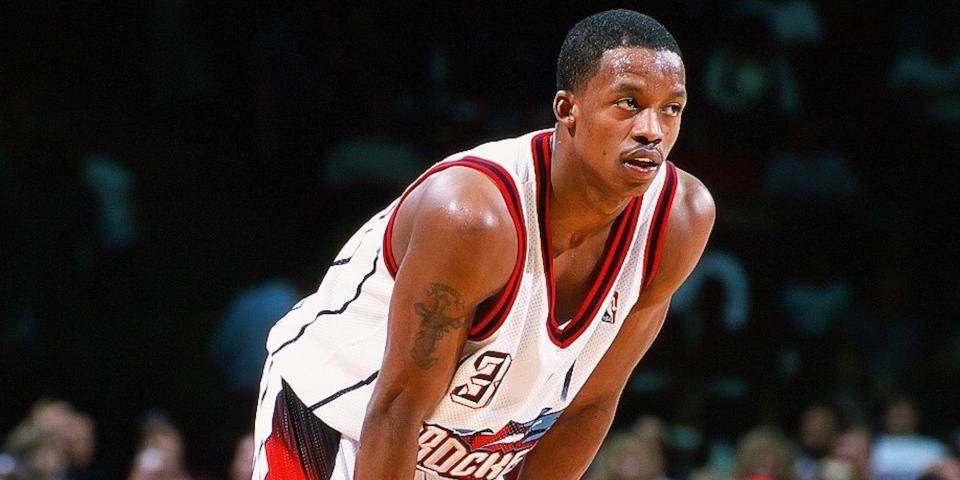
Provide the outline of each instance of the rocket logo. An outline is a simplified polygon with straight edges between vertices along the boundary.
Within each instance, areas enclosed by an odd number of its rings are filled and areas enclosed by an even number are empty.
[[[481,431],[451,430],[432,424],[424,424],[419,437],[419,450],[417,460],[418,469],[436,473],[445,478],[464,480],[493,480],[507,473],[519,464],[540,439],[555,422],[562,412],[545,409],[534,420],[523,423],[510,421],[495,433],[488,429]]]

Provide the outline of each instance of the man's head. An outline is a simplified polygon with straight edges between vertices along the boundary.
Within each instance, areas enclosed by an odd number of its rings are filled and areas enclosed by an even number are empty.
[[[648,16],[626,10],[613,10],[587,17],[572,28],[563,44],[558,61],[558,89],[554,99],[554,113],[557,120],[556,158],[563,163],[571,161],[583,183],[615,201],[643,194],[667,157],[679,134],[681,113],[686,103],[685,71],[676,42],[663,26]]]
[[[670,51],[682,57],[679,47],[673,37],[662,24],[648,16],[631,10],[617,9],[595,14],[580,21],[568,32],[559,54],[557,64],[557,90],[564,90],[579,93],[587,80],[597,73],[604,51],[620,48],[644,48],[656,51]]]

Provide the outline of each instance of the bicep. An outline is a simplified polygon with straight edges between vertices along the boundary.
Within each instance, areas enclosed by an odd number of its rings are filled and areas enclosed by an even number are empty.
[[[445,189],[439,181],[429,189],[411,196],[417,207],[396,220],[407,224],[408,237],[404,239],[390,305],[386,346],[374,401],[400,402],[398,407],[423,416],[439,401],[449,382],[466,339],[477,307],[481,302],[495,293],[509,275],[512,265],[495,258],[485,259],[486,252],[495,252],[510,248],[513,233],[501,223],[495,207],[486,207],[488,200],[482,190],[479,196],[465,198]]]

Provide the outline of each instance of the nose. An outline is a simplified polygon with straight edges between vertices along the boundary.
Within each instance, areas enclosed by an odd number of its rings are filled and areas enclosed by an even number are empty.
[[[631,133],[632,138],[644,146],[651,147],[658,145],[662,141],[664,133],[663,127],[658,114],[653,108],[645,108],[634,117]]]

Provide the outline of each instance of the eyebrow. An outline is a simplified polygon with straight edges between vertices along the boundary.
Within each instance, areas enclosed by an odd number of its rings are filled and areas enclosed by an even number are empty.
[[[628,80],[618,80],[612,87],[611,91],[616,93],[632,91],[644,91],[644,88],[638,83]],[[672,97],[680,97],[687,98],[687,92],[684,86],[680,86],[671,91]]]

